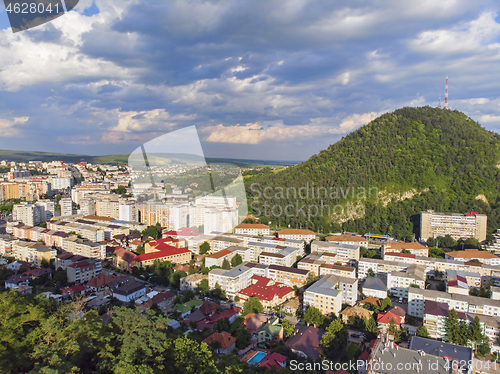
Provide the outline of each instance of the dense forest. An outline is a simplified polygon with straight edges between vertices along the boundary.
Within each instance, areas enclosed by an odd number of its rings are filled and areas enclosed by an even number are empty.
[[[382,115],[306,161],[275,174],[258,175],[245,179],[251,212],[262,217],[264,222],[271,221],[275,225],[308,228],[320,232],[336,231],[340,230],[389,234],[401,239],[410,239],[417,230],[417,215],[423,210],[459,212],[476,211],[487,214],[489,233],[500,226],[500,200],[498,190],[500,183],[500,136],[485,129],[461,112],[428,107],[415,108],[404,108]],[[302,195],[294,193],[302,188]],[[340,208],[328,210],[326,206]]]
[[[167,325],[168,320],[157,307],[144,312],[139,307],[129,306],[115,307],[112,312],[100,315],[94,310],[85,310],[83,300],[78,299],[70,303],[59,303],[54,300],[49,300],[43,295],[21,295],[14,291],[0,293],[0,313],[3,317],[0,326],[0,367],[2,373],[45,373],[58,374],[79,373],[152,374],[156,373],[211,374],[232,374],[269,373],[276,372],[263,367],[249,366],[235,355],[218,356],[213,353],[211,347],[201,341],[214,332],[208,328],[203,331],[191,331],[189,335],[182,329],[173,329]],[[231,331],[236,337],[239,350],[240,337],[244,347],[249,344],[249,334],[244,328]],[[290,359],[303,361],[282,343],[271,350],[285,355]],[[234,327],[227,322],[215,326],[215,331],[228,331]],[[283,373],[293,373],[289,368],[284,368]]]

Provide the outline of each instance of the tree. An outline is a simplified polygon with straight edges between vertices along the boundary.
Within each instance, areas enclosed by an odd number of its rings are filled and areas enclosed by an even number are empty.
[[[58,268],[55,273],[53,279],[55,284],[56,284],[60,287],[66,284],[67,280],[67,275],[66,271],[61,268]]]
[[[239,349],[243,349],[247,347],[250,343],[251,337],[251,333],[245,328],[239,328],[234,335],[236,339],[236,347]]]
[[[222,269],[228,270],[232,267],[231,266],[228,260],[226,259],[224,259],[222,265]]]
[[[439,246],[439,247],[444,248],[452,248],[456,246],[457,244],[457,242],[451,235],[447,234],[442,240],[438,240]]]
[[[183,302],[187,302],[195,298],[195,293],[191,290],[187,289],[189,290],[185,290],[183,296]]]
[[[378,331],[378,327],[376,322],[374,318],[372,317],[370,318],[369,318],[367,323],[366,326],[366,331],[370,332],[371,333],[377,333]]]
[[[430,335],[426,327],[424,326],[418,326],[416,331],[416,335],[420,337],[426,338],[430,338]]]
[[[432,237],[431,237],[429,238],[428,238],[426,243],[428,247],[436,247],[436,239]]]
[[[213,290],[210,293],[213,297],[222,300],[227,300],[226,293],[221,287],[218,283],[216,283]]]
[[[392,335],[394,336],[394,341],[396,341],[400,340],[401,332],[398,328],[393,317],[391,319],[387,327],[387,332]]]
[[[317,326],[322,326],[326,318],[321,312],[318,308],[314,307],[315,306],[308,305],[306,311],[304,315],[304,323],[305,321],[308,325],[311,324]]]
[[[360,248],[360,256],[363,257],[367,257],[368,249],[366,247],[362,246]]]
[[[237,294],[234,298],[234,300],[236,303],[240,302],[240,299],[238,295]]]
[[[459,333],[459,328],[458,330],[459,324],[458,317],[457,313],[455,309],[452,309],[449,313],[444,322],[444,327],[446,335],[446,341],[453,343],[457,342],[460,339],[458,335]]]
[[[455,343],[464,346],[468,346],[468,343],[470,339],[469,328],[467,321],[463,320],[459,322],[458,327],[457,342]]]
[[[284,332],[284,337],[288,337],[294,334],[295,329],[293,325],[291,325],[289,321],[284,319],[281,322]]]
[[[342,323],[341,319],[334,319],[328,326],[320,341],[320,345],[328,358],[334,359],[340,356],[347,346],[347,341],[348,331],[346,326]]]
[[[198,292],[205,295],[208,294],[209,290],[209,283],[207,278],[203,278],[198,284],[197,287],[197,292]]]
[[[477,347],[477,345],[481,343],[483,339],[483,335],[480,321],[478,316],[475,316],[472,322],[469,327],[469,337],[476,347]]]
[[[218,332],[222,332],[224,331],[228,332],[229,331],[231,326],[230,325],[229,319],[227,317],[225,318],[221,318],[217,320],[215,325],[214,326],[214,330]]]
[[[200,248],[199,253],[201,254],[205,254],[210,251],[210,244],[206,241],[200,245]]]
[[[236,254],[231,260],[231,266],[234,267],[238,266],[239,265],[243,262],[242,258],[240,254]]]
[[[158,223],[157,225],[153,225],[149,226],[144,230],[142,232],[142,236],[148,236],[156,240],[156,239],[160,239],[162,236],[162,230],[160,225]]]
[[[372,268],[369,268],[367,272],[367,276],[370,277],[374,277],[375,275],[375,274]]]
[[[483,356],[489,354],[491,351],[490,345],[490,341],[489,337],[485,336],[484,335],[482,342],[478,348],[479,353],[483,355]]]
[[[244,307],[244,315],[248,314],[249,313],[260,313],[262,312],[264,308],[262,304],[258,298],[254,296],[252,296],[245,302]]]
[[[390,307],[392,306],[391,298],[387,297],[382,300],[380,308],[381,311],[385,310]]]

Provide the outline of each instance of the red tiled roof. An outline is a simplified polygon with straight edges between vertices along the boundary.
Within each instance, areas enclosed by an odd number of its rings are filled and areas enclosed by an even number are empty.
[[[392,318],[393,319],[394,319],[396,325],[400,325],[401,323],[401,317],[397,315],[390,312],[386,312],[384,313],[379,313],[377,317],[377,323],[385,324],[389,324]]]
[[[171,292],[161,292],[154,296],[153,297],[151,300],[154,304],[158,304],[165,300],[166,300],[177,297],[175,296],[177,295]]]
[[[236,339],[227,332],[224,332],[220,333],[215,333],[203,340],[204,343],[209,344],[209,345],[215,341],[217,341],[220,343],[220,347],[224,349],[228,348],[237,341],[236,340]]]
[[[87,287],[92,287],[97,288],[108,284],[116,279],[117,278],[113,276],[109,276],[102,274],[100,274],[96,277],[94,277],[90,279],[87,283]]]
[[[366,361],[370,360],[370,355],[367,351],[363,351],[365,352],[362,352],[358,359],[359,361],[363,361],[368,362]]]
[[[293,289],[278,283],[269,286],[270,279],[264,277],[260,277],[257,282],[246,288],[241,290],[239,293],[248,297],[256,296],[260,300],[271,301],[276,295],[281,298],[293,291]]]
[[[258,366],[261,367],[266,367],[271,370],[272,366],[273,366],[278,370],[284,367],[287,357],[278,353],[274,352],[276,353],[269,354],[260,362]]]
[[[414,254],[403,253],[393,252],[386,252],[385,255],[386,256],[407,257],[405,258],[416,258],[416,255]]]
[[[142,254],[136,257],[135,260],[137,262],[141,262],[147,260],[155,259],[159,258],[168,257],[175,255],[187,253],[191,253],[191,251],[185,248],[179,248],[168,245],[162,245],[160,250],[154,252]],[[155,248],[158,249],[159,246]]]
[[[125,261],[129,263],[136,261],[137,256],[131,252],[124,249],[125,248],[119,247],[113,254],[121,258]]]
[[[64,296],[70,295],[72,294],[79,293],[87,289],[87,288],[85,285],[81,284],[77,284],[77,285],[65,288],[61,290],[61,294]]]
[[[210,255],[206,257],[212,258],[219,259],[227,255],[232,253],[232,252],[226,249],[223,249],[219,251],[211,255]]]

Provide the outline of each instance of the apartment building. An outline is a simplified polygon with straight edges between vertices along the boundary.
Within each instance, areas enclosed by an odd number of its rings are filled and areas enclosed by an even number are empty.
[[[382,257],[383,259],[386,252],[395,253],[402,253],[403,250],[408,251],[415,256],[419,256],[428,257],[428,248],[425,246],[417,242],[410,243],[406,243],[390,242],[392,243],[383,244],[381,248]]]
[[[228,297],[233,298],[237,295],[239,291],[251,285],[251,279],[253,275],[252,269],[244,264],[242,264],[230,270],[218,269],[214,269],[209,272],[208,277],[210,290],[214,288],[216,284],[219,284],[223,290],[225,290]]]
[[[229,263],[235,254],[234,251],[231,251],[227,249],[222,250],[212,254],[205,257],[205,266],[209,268],[213,266],[217,266],[221,267],[224,261],[226,259]]]
[[[431,338],[442,340],[446,338],[445,321],[448,316],[451,309],[447,303],[443,302],[438,302],[431,300],[425,300],[423,324],[427,329]],[[500,320],[495,317],[479,314],[471,313],[457,312],[459,321],[465,321],[470,325],[476,316],[479,318],[483,333],[489,338],[492,345],[492,351],[498,351],[500,348],[497,343],[497,340],[500,335]]]
[[[278,237],[280,238],[298,240],[302,241],[309,242],[315,239],[316,235],[313,231],[309,230],[301,229],[285,229],[278,231]]]
[[[234,233],[239,234],[245,234],[255,236],[259,236],[270,235],[270,228],[268,225],[262,224],[245,224],[244,223],[237,225],[234,229]]]
[[[354,267],[346,266],[342,266],[331,264],[322,264],[319,268],[319,276],[330,275],[337,275],[342,277],[351,278],[356,278],[356,270]]]
[[[73,213],[73,203],[71,198],[61,198],[59,202],[60,208],[60,212],[61,216],[71,216]]]
[[[420,240],[426,240],[431,237],[435,238],[441,236],[450,235],[456,240],[463,238],[474,237],[480,241],[486,240],[487,226],[487,216],[476,212],[472,212],[463,214],[457,213],[440,213],[429,210],[430,211],[421,212],[420,217]]]
[[[330,275],[332,276],[325,276],[305,290],[303,297],[304,312],[309,305],[318,308],[323,314],[328,315],[332,313],[338,316],[342,308],[342,291],[338,287],[337,276]]]
[[[32,226],[36,226],[40,224],[44,215],[42,212],[44,207],[38,205],[25,202],[27,203],[15,204],[13,207],[12,213],[13,217],[13,221],[17,221],[21,222],[26,225]]]
[[[469,295],[470,287],[481,287],[481,277],[479,273],[475,272],[458,271],[452,270],[446,270],[446,292],[451,293],[456,293],[465,295]]]
[[[276,252],[261,252],[258,259],[258,262],[267,265],[278,265],[287,267],[291,267],[296,261],[297,255],[297,249],[295,248],[288,247],[279,250]]]
[[[326,237],[326,241],[339,244],[358,246],[362,246],[366,248],[368,248],[368,243],[369,243],[368,239],[365,238],[361,236],[346,234],[338,234]]]
[[[12,243],[12,250],[11,255],[17,260],[21,261],[25,261],[40,267],[43,260],[50,262],[51,259],[54,259],[58,252],[54,249],[46,246],[41,243],[33,242],[16,241]]]
[[[473,260],[477,260],[484,264],[494,266],[500,266],[500,257],[492,253],[486,251],[482,251],[475,249],[468,249],[464,250],[449,252],[445,253],[445,258],[450,260],[466,262]]]
[[[397,297],[402,297],[406,299],[408,298],[408,291],[410,287],[425,289],[425,281],[426,277],[425,272],[425,266],[412,264],[404,271],[393,271],[387,275],[387,286],[389,291],[392,296]]]
[[[69,283],[86,283],[91,279],[98,276],[101,272],[101,262],[96,260],[88,259],[75,262],[67,266],[66,270],[67,274],[67,279]]]
[[[305,285],[308,279],[309,271],[305,270],[282,266],[276,265],[270,265],[267,269],[266,276],[272,279],[276,282],[282,283],[286,286],[293,288],[295,286],[299,288],[299,289]]]
[[[0,255],[3,256],[7,257],[8,256],[12,256],[12,247],[13,243],[17,242],[18,240],[15,236],[8,234],[0,234]]]
[[[243,241],[239,239],[234,238],[227,236],[217,236],[212,239],[208,241],[210,245],[212,253],[215,253],[223,249],[225,249],[231,246],[234,246],[241,245]]]
[[[467,295],[453,294],[432,290],[419,289],[410,287],[408,295],[408,314],[417,317],[423,318],[425,301],[429,300],[438,302],[447,303],[451,309],[455,309],[457,312],[472,313],[496,317],[500,316],[500,300],[495,300]]]
[[[386,277],[390,273],[394,271],[402,271],[408,267],[408,264],[400,262],[395,262],[378,259],[361,258],[358,263],[358,278],[362,279],[366,278],[371,268],[375,275],[382,277]]]
[[[358,261],[360,257],[360,245],[342,242],[316,241],[316,240],[311,243],[311,253],[327,253],[336,254],[338,261],[346,263],[352,260]]]
[[[270,309],[282,304],[296,295],[292,288],[283,285],[265,277],[253,275],[251,285],[239,291],[238,295],[242,303],[244,303],[251,297],[257,297],[265,309]]]
[[[163,245],[155,247],[153,251],[139,255],[135,259],[135,264],[140,268],[144,268],[151,265],[156,261],[164,262],[165,261],[169,261],[173,264],[184,264],[189,263],[192,258],[192,252],[185,248],[178,248],[167,244],[163,244]]]
[[[79,238],[75,236],[71,236],[62,241],[62,249],[67,252],[72,254],[84,256],[88,258],[95,258],[104,260],[106,257],[106,244],[91,241]]]

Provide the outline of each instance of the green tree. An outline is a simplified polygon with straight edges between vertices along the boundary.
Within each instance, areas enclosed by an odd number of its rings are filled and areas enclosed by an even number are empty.
[[[457,341],[456,343],[463,346],[468,346],[468,343],[470,339],[469,328],[467,321],[463,320],[459,322],[458,327]]]
[[[400,340],[401,332],[397,326],[393,317],[391,319],[387,327],[387,332],[392,335],[394,336],[394,341],[396,341]]]
[[[374,277],[375,275],[375,274],[372,268],[369,268],[367,272],[367,276],[370,277]]]
[[[238,266],[239,265],[243,262],[241,255],[237,254],[231,259],[231,266],[234,267]]]
[[[200,248],[199,253],[201,254],[205,254],[210,251],[210,244],[206,241],[200,245]]]
[[[458,317],[457,313],[455,309],[452,309],[449,313],[444,322],[444,327],[446,335],[445,340],[451,343],[453,343],[459,341],[459,324]]]
[[[243,349],[247,347],[250,343],[251,337],[252,337],[250,332],[245,328],[239,328],[234,335],[236,339],[236,347],[239,349]]]
[[[222,269],[228,270],[232,267],[231,266],[228,260],[226,259],[224,259],[221,268],[222,266]]]
[[[67,282],[67,272],[61,268],[58,268],[54,274],[53,281],[54,279],[54,283],[55,283],[60,287],[66,284]]]
[[[283,329],[284,337],[287,337],[292,336],[295,330],[294,326],[290,324],[291,323],[287,320],[283,319],[281,322]]]
[[[472,322],[469,327],[469,332],[468,330],[470,340],[473,342],[475,347],[482,342],[483,338],[483,334],[480,321],[478,316],[475,316]]]
[[[347,346],[348,328],[344,325],[340,319],[334,319],[328,326],[325,331],[320,342],[320,346],[322,347],[323,351],[328,358],[334,359],[340,356]]]
[[[389,297],[385,297],[381,302],[380,310],[383,311],[391,307],[392,305],[391,299]]]
[[[418,326],[416,331],[416,335],[420,337],[426,338],[430,338],[430,335],[426,327],[424,326]]]
[[[257,297],[253,296],[252,296],[245,302],[244,307],[244,315],[248,314],[249,313],[261,313],[264,309],[261,302],[260,301]]]
[[[378,328],[377,323],[372,316],[371,318],[369,318],[367,323],[366,326],[366,331],[370,332],[371,333],[376,333],[378,332]]]
[[[304,315],[304,322],[318,326],[322,326],[323,325],[326,318],[321,312],[318,308],[314,307],[315,306],[308,305],[306,311]]]
[[[217,320],[215,325],[214,326],[214,330],[218,332],[222,332],[224,331],[228,332],[230,329],[230,323],[228,318],[221,318]]]

